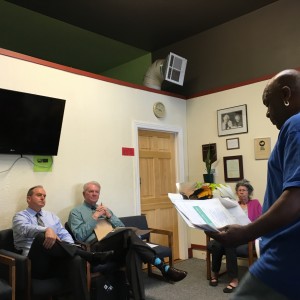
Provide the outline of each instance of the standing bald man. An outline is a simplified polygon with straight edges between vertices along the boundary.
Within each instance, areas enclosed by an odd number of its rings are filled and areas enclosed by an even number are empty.
[[[300,298],[300,280],[299,269],[300,265],[298,257],[300,250],[300,122],[300,73],[295,70],[286,70],[279,73],[270,80],[263,93],[263,103],[267,108],[266,117],[280,130],[277,141],[268,162],[267,184],[263,207],[263,215],[255,221],[245,226],[233,225],[221,228],[221,232],[217,233],[208,232],[208,235],[224,244],[234,246],[262,237],[260,245],[260,257],[245,276],[231,299],[270,299],[275,300]]]

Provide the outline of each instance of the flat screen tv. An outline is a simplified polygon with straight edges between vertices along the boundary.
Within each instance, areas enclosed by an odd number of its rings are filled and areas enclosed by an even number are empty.
[[[65,105],[65,100],[44,96],[22,92],[9,90],[0,88],[0,154],[7,154],[32,155],[48,155],[53,156],[57,155],[59,144]]]

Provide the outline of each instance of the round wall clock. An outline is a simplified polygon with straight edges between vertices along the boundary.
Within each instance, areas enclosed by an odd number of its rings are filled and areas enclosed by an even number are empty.
[[[160,118],[164,117],[166,112],[165,105],[161,102],[156,102],[155,104],[154,102],[153,109],[154,115],[158,118]]]

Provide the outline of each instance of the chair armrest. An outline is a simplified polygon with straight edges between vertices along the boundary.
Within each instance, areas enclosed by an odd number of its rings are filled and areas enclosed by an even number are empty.
[[[30,281],[31,266],[30,261],[27,257],[13,252],[8,250],[0,249],[0,254],[6,256],[15,260],[16,274],[16,286],[18,290],[28,291],[28,285]]]
[[[12,287],[13,282],[15,286],[15,269],[16,263],[14,258],[1,254],[0,255],[0,263],[5,265],[9,267],[9,283]]]
[[[11,258],[15,259],[16,265],[18,268],[18,265],[22,265],[27,266],[28,264],[28,260],[27,256],[22,255],[14,252],[2,249],[0,249],[0,254]]]
[[[7,255],[0,254],[0,263],[4,264],[10,267],[13,266],[15,266],[15,259],[11,257],[5,256]]]
[[[148,228],[150,231],[151,229],[150,234],[152,233],[166,235],[168,238],[168,248],[169,246],[172,250],[173,248],[173,232],[168,230],[152,228]]]
[[[0,249],[0,254],[13,258],[17,261],[27,261],[27,257],[23,255],[7,250],[3,249]]]

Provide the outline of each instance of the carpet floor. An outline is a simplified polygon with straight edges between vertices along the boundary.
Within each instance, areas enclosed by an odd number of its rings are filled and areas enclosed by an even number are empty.
[[[182,281],[172,284],[157,279],[149,278],[145,273],[145,284],[146,300],[193,300],[200,299],[211,300],[209,299],[217,300],[230,299],[230,294],[223,293],[223,288],[225,288],[229,282],[226,274],[219,278],[219,285],[215,287],[209,286],[209,282],[206,278],[206,261],[199,259],[193,258],[175,263],[176,268],[184,270],[188,272],[187,277]],[[245,267],[239,267],[239,279],[243,276],[248,269]]]

